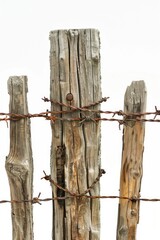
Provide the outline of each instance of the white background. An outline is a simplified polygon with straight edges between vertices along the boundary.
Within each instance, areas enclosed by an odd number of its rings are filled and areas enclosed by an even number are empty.
[[[44,96],[49,97],[49,50],[50,46],[49,39],[49,31],[58,29],[95,28],[100,31],[101,45],[101,67],[103,97],[108,95],[111,99],[102,105],[104,110],[118,110],[123,109],[123,97],[127,86],[134,80],[145,80],[148,95],[147,102],[147,111],[154,111],[154,106],[160,107],[160,4],[159,0],[105,0],[83,0],[79,1],[73,0],[43,0],[0,0],[0,112],[8,112],[8,104],[7,81],[10,75],[27,75],[29,88],[28,101],[30,113],[38,113],[46,110],[50,105],[45,103],[40,99]],[[101,195],[118,195],[122,144],[122,130],[118,130],[118,123],[102,122],[102,167],[108,172],[101,178]],[[50,154],[51,134],[49,121],[42,119],[32,119],[32,141],[34,164],[34,197],[40,192],[42,198],[51,197],[51,193],[49,183],[40,179],[43,175],[43,169],[49,174],[50,168]],[[145,149],[143,162],[144,166],[141,193],[142,197],[160,197],[159,185],[160,181],[160,157],[159,153],[160,141],[160,125],[156,123],[146,123]],[[140,221],[137,232],[137,239],[160,239],[160,203],[141,202],[140,211]],[[101,240],[112,240],[116,238],[117,213],[118,209],[118,200],[101,200]],[[51,239],[51,202],[34,205],[34,229],[35,239]],[[5,159],[9,151],[9,130],[4,122],[0,122],[0,199],[10,199],[8,181],[4,167]],[[0,240],[12,239],[10,211],[10,204],[0,204]]]

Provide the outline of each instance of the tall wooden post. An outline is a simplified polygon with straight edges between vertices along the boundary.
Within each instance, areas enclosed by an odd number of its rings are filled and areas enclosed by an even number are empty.
[[[85,106],[101,99],[100,74],[100,48],[99,31],[92,29],[64,30],[52,31],[50,34],[50,41],[51,45],[50,52],[50,57],[51,77],[50,81],[51,99],[57,101],[72,105],[79,107]],[[72,113],[56,115],[63,118],[84,118],[83,123],[75,121],[57,121],[52,124],[51,167],[51,177],[62,186],[77,194],[83,193],[93,182],[96,178],[100,169],[100,122],[90,121],[84,115],[95,118],[97,114],[85,113],[80,113],[80,111],[73,111]],[[70,199],[53,202],[53,239],[60,240],[100,240],[100,218],[99,214],[100,203],[99,199],[74,198]],[[70,108],[56,104],[52,104],[52,111],[70,110]],[[69,195],[53,186],[53,197],[60,196]],[[99,183],[97,183],[91,191],[90,195],[99,195]],[[89,108],[99,110],[99,104]]]
[[[8,176],[10,187],[11,196],[11,200],[25,200],[32,199],[32,178],[33,173],[32,160],[32,156],[30,130],[30,120],[27,118],[23,119],[13,118],[15,119],[10,121],[10,151],[8,156],[6,160],[6,169]],[[12,238],[14,240],[29,240],[33,239],[33,231],[32,208],[32,203],[26,203],[12,203],[12,233],[13,231]],[[8,83],[8,90],[10,97],[10,113],[21,114],[28,114],[27,97],[27,77],[23,76],[19,77],[15,76],[9,78]]]
[[[142,122],[129,121],[126,117],[126,124],[123,130],[123,141],[122,160],[120,182],[120,196],[124,197],[135,198],[139,198],[140,189],[141,185],[142,171],[142,162],[143,158],[144,142],[145,124]],[[137,224],[139,220],[139,201],[132,201],[125,199],[120,199],[119,206],[118,222],[117,231],[117,240],[136,240],[136,232]],[[133,81],[131,85],[127,89],[125,94],[124,105],[124,112],[128,114],[132,113],[136,113],[145,112],[146,106],[146,90],[144,81]],[[135,119],[135,115],[130,118]]]

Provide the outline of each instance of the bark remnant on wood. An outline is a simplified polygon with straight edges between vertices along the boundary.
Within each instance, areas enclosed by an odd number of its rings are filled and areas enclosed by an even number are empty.
[[[122,161],[121,165],[120,188],[120,196],[124,197],[135,198],[140,198],[140,193],[141,183],[143,168],[142,164],[143,159],[144,143],[145,123],[141,122],[137,122],[130,120],[132,121],[127,121],[123,129],[123,138]],[[137,225],[139,221],[139,201],[130,201],[126,199],[120,199],[119,206],[118,220],[117,229],[117,240],[136,240],[136,233]],[[128,114],[132,113],[136,113],[145,112],[146,108],[146,90],[144,81],[133,81],[131,85],[127,89],[125,94],[124,105],[124,112]],[[134,119],[137,117],[133,116],[129,119]]]
[[[32,199],[32,187],[33,171],[32,152],[31,147],[30,124],[30,119],[26,118],[19,119],[15,117],[13,118],[15,119],[10,121],[10,151],[5,164],[10,186],[11,200],[27,200]],[[33,239],[33,230],[32,207],[32,203],[26,203],[12,203],[12,232],[13,240],[29,240]],[[27,93],[28,90],[27,85],[27,76],[15,76],[9,78],[8,83],[8,90],[10,97],[10,113],[19,114],[28,114]]]
[[[81,107],[97,101],[101,99],[100,72],[100,49],[99,32],[94,29],[82,29],[78,30],[59,30],[50,32],[50,41],[51,45],[50,52],[50,66],[51,70],[50,77],[50,81],[51,99],[54,100],[79,107]],[[51,177],[58,182],[57,170],[62,173],[64,168],[64,186],[73,192],[78,194],[83,192],[91,185],[98,175],[100,168],[100,124],[93,121],[84,121],[81,125],[75,121],[56,121],[55,124],[51,123],[52,129],[51,162]],[[60,240],[100,240],[100,203],[99,199],[72,198],[63,201],[63,205],[58,201],[53,201],[53,239]],[[71,118],[84,117],[80,111],[76,111],[63,115],[59,114],[59,117]],[[62,163],[60,164],[60,159],[56,162],[57,156],[57,148],[65,148],[65,157],[60,154]],[[69,109],[63,106],[52,104],[51,110],[57,111]],[[90,195],[99,195],[99,183],[97,183],[91,191]],[[53,196],[57,197],[57,189],[53,186]],[[101,108],[97,105],[90,108],[97,110]],[[91,116],[86,111],[85,116]],[[62,170],[58,169],[60,165],[62,166]],[[92,117],[96,117],[96,113]]]

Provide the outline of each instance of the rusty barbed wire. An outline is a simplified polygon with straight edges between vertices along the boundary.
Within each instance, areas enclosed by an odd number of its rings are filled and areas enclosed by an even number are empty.
[[[84,192],[79,194],[72,192],[66,188],[64,188],[61,186],[55,181],[51,178],[51,175],[47,175],[44,170],[43,172],[45,176],[40,179],[44,179],[46,180],[51,182],[49,183],[51,183],[56,187],[62,190],[67,193],[68,193],[72,196],[74,196],[78,197],[83,196],[92,190],[95,185],[100,179],[101,176],[102,178],[102,175],[106,173],[104,169],[101,169],[97,177],[93,182]]]
[[[62,200],[66,200],[70,198],[75,198],[79,199],[80,198],[97,199],[119,199],[126,200],[134,202],[138,201],[153,202],[160,202],[160,198],[144,198],[138,197],[116,196],[105,196],[95,195],[97,196],[91,195],[86,195],[87,193],[91,191],[97,182],[99,181],[103,174],[105,174],[105,170],[103,169],[101,169],[97,177],[93,182],[89,188],[82,193],[74,193],[69,190],[66,188],[61,187],[60,185],[51,178],[51,175],[47,175],[43,170],[44,176],[40,179],[44,179],[51,182],[54,186],[60,189],[69,194],[68,196],[59,197],[41,198],[40,197],[41,193],[38,194],[38,197],[34,197],[33,199],[21,200],[0,200],[0,204],[6,203],[17,204],[27,203],[36,204],[42,204],[41,202],[55,201]]]
[[[30,113],[26,114],[10,113],[4,113],[0,112],[0,116],[6,116],[2,118],[0,118],[0,121],[5,121],[8,127],[8,121],[16,121],[27,118],[43,118],[47,120],[50,120],[53,124],[57,121],[75,121],[79,122],[79,126],[81,126],[87,122],[94,122],[95,124],[99,121],[103,121],[118,122],[119,126],[123,125],[127,126],[129,121],[136,122],[155,122],[159,123],[160,119],[156,119],[156,117],[160,115],[160,111],[155,105],[155,111],[150,112],[146,112],[134,113],[135,112],[125,113],[125,112],[121,110],[117,111],[109,111],[90,109],[89,108],[97,105],[108,100],[109,97],[105,97],[93,103],[91,103],[85,106],[79,107],[74,106],[49,99],[45,97],[44,96],[43,101],[48,102],[62,106],[68,108],[65,110],[55,111],[50,111],[48,110],[44,112],[31,114]],[[72,113],[76,111],[79,111],[81,117],[62,117],[62,114]],[[101,117],[100,114],[112,114],[112,117],[110,118]],[[153,115],[153,118],[148,119],[144,118],[147,115]],[[84,114],[88,112],[90,113],[90,115],[86,114]],[[116,114],[119,118],[115,118]]]
[[[69,121],[67,122],[75,121],[79,122],[79,126],[87,122],[93,121],[92,122],[96,123],[99,121],[119,122],[119,125],[128,125],[127,122],[132,122],[130,121],[137,122],[155,122],[159,123],[160,121],[160,119],[155,119],[156,115],[160,115],[155,112],[149,112],[136,114],[135,113],[127,114],[125,113],[121,116],[125,117],[121,119],[119,118],[114,118],[94,117],[91,115],[92,116],[73,117],[67,118],[63,117],[59,117],[55,115],[61,113],[63,111],[50,112],[52,111],[47,111],[45,112],[33,114],[25,114],[5,113],[0,113],[0,116],[5,115],[5,117],[4,118],[0,118],[0,121],[5,121],[7,124],[8,126],[8,121],[16,121],[27,118],[46,118],[44,119],[49,120],[53,123],[55,123],[55,121]],[[148,115],[150,114],[154,115],[154,119],[138,118],[141,116]],[[106,114],[115,113],[113,114],[118,114],[118,112],[116,110],[115,112],[107,111]],[[130,118],[135,114],[136,118]],[[49,114],[54,114],[54,115],[50,115],[49,117]],[[121,114],[123,113],[120,110]]]
[[[15,204],[28,203],[35,204],[37,203],[41,205],[41,202],[55,201],[60,200],[66,200],[70,198],[80,198],[97,199],[122,199],[134,202],[137,201],[154,202],[160,202],[160,198],[140,198],[121,196],[117,196],[113,195],[109,196],[104,196],[96,195],[98,196],[91,195],[93,196],[87,195],[78,195],[74,194],[76,195],[72,196],[56,197],[44,198],[34,197],[33,199],[25,200],[0,200],[0,204],[7,203]],[[41,194],[40,192],[39,195]]]
[[[99,182],[99,181],[102,176],[102,175],[106,173],[104,169],[101,169],[97,177],[93,182],[90,187],[81,194],[79,195],[81,196],[85,195],[91,191],[97,182]]]
[[[105,97],[100,100],[93,103],[91,103],[88,105],[81,107],[77,107],[70,104],[67,104],[53,100],[49,99],[45,97],[41,99],[45,102],[50,102],[54,104],[58,104],[57,105],[66,107],[72,109],[72,111],[76,111],[78,110],[83,111],[87,110],[86,111],[90,110],[87,108],[95,106],[103,102],[106,102],[109,98],[110,97]]]
[[[160,115],[160,109],[159,111],[155,105],[155,112],[144,112],[136,113],[132,112],[128,114],[121,110],[117,111],[105,111],[101,110],[87,109],[90,107],[95,106],[101,103],[106,102],[109,98],[110,97],[105,97],[98,101],[82,107],[78,107],[71,105],[60,102],[59,102],[45,97],[41,99],[45,102],[50,102],[57,105],[66,107],[71,109],[73,110],[63,111],[59,111],[59,113],[69,113],[75,111],[86,111],[94,113],[100,113],[109,114],[113,114],[112,118],[116,115],[126,117],[130,117],[132,116],[139,117],[147,115],[154,115],[154,120],[156,117],[156,116]]]

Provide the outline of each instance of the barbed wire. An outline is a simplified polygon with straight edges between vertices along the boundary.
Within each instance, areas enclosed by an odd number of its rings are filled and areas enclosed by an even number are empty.
[[[104,121],[117,122],[119,123],[119,127],[120,129],[120,125],[128,125],[128,122],[155,122],[159,123],[160,119],[156,119],[156,117],[160,115],[160,109],[159,111],[155,105],[155,111],[147,112],[141,112],[137,113],[133,112],[127,113],[121,110],[117,111],[109,111],[90,109],[88,108],[93,107],[103,102],[106,102],[109,98],[110,97],[105,97],[98,101],[93,103],[91,103],[85,106],[79,107],[74,106],[60,102],[51,100],[45,97],[41,99],[45,102],[51,102],[52,104],[56,104],[60,106],[66,107],[68,109],[64,110],[56,111],[57,110],[51,111],[47,110],[44,112],[31,114],[7,113],[0,112],[0,116],[6,116],[2,118],[0,118],[0,121],[6,121],[7,125],[9,121],[16,121],[27,118],[43,118],[47,120],[50,120],[53,124],[57,121],[76,121],[80,123],[78,126],[82,126],[81,125],[86,123],[87,122],[92,122],[96,123],[99,121]],[[74,112],[78,110],[80,114],[81,112],[81,117],[69,117],[62,117],[62,113],[63,115]],[[100,117],[100,114],[112,114],[111,118]],[[153,118],[147,119],[144,117],[148,115],[153,115]],[[87,112],[91,114],[89,115],[84,113]],[[118,118],[114,118],[117,114]]]
[[[91,103],[85,106],[81,107],[77,107],[70,104],[66,104],[61,102],[46,98],[47,97],[45,97],[41,99],[45,102],[52,102],[50,103],[56,104],[60,106],[66,107],[71,109],[70,111],[66,111],[66,113],[80,110],[81,111],[86,111],[90,110],[88,108],[98,105],[103,102],[106,102],[109,98],[110,97],[105,97],[101,99],[100,100],[93,103]],[[70,99],[69,101],[71,102]],[[62,112],[64,113],[63,110]]]
[[[105,170],[101,169],[97,177],[93,182],[89,188],[82,193],[74,193],[69,190],[69,189],[61,187],[58,183],[51,178],[51,175],[47,175],[44,170],[44,176],[40,179],[44,179],[48,181],[55,186],[55,187],[60,189],[69,194],[68,196],[59,197],[41,198],[40,197],[41,193],[38,194],[38,196],[33,198],[34,199],[20,200],[0,200],[0,204],[6,203],[17,204],[25,203],[38,204],[42,205],[42,202],[56,201],[61,200],[66,200],[71,198],[75,198],[79,199],[83,198],[92,199],[119,199],[126,200],[134,202],[138,201],[153,202],[160,202],[160,198],[144,198],[133,196],[135,197],[119,196],[109,196],[91,195],[85,195],[88,193],[94,188],[95,184],[99,181],[103,174],[105,174]]]
[[[41,202],[55,201],[60,200],[66,200],[72,198],[80,198],[97,199],[121,199],[128,200],[134,202],[132,201],[137,201],[154,202],[160,202],[160,199],[158,198],[131,198],[123,196],[91,196],[87,195],[79,196],[74,195],[74,196],[56,197],[44,198],[40,198],[41,193],[39,193],[39,197],[34,197],[33,199],[27,200],[0,200],[0,204],[7,203],[15,204],[28,203],[35,204],[37,203],[41,205]]]
[[[42,179],[49,180],[51,184],[52,184],[56,187],[62,190],[67,193],[68,193],[72,196],[74,196],[78,197],[83,196],[92,190],[90,189],[93,189],[94,185],[101,179],[99,178],[103,176],[102,175],[106,173],[104,169],[101,169],[97,177],[93,182],[89,188],[87,188],[84,192],[79,194],[71,192],[71,191],[66,188],[64,188],[56,183],[51,177],[51,175],[46,175],[45,171],[43,171],[45,176],[40,179]]]
[[[89,108],[93,107],[103,102],[105,102],[110,98],[108,97],[103,98],[96,102],[88,104],[88,105],[80,107],[72,106],[71,104],[67,104],[52,100],[45,97],[41,99],[45,102],[51,102],[52,104],[56,104],[62,107],[66,107],[67,110],[54,111],[50,111],[46,110],[45,112],[30,114],[6,113],[0,112],[0,116],[6,116],[0,119],[0,121],[6,121],[8,127],[8,121],[16,121],[27,118],[43,118],[49,120],[53,123],[58,120],[61,121],[78,121],[80,126],[84,124],[91,121],[95,123],[99,121],[103,121],[118,122],[120,127],[122,125],[128,125],[128,122],[132,121],[135,122],[155,122],[159,123],[160,119],[155,118],[160,115],[160,109],[159,111],[155,105],[155,111],[147,112],[133,113],[135,112],[126,113],[121,110],[117,111],[109,111],[90,109]],[[116,196],[104,196],[96,195],[98,196],[91,195],[87,195],[94,187],[96,183],[100,180],[100,177],[106,172],[102,169],[101,169],[97,178],[93,182],[90,187],[83,192],[79,194],[71,192],[69,189],[61,187],[58,183],[51,178],[51,175],[47,175],[44,170],[44,176],[40,179],[44,179],[49,181],[56,187],[69,194],[68,196],[58,197],[44,198],[40,198],[41,193],[38,194],[38,196],[28,200],[0,200],[0,204],[5,203],[17,204],[24,203],[29,203],[34,204],[36,203],[41,204],[41,202],[44,202],[60,200],[65,200],[69,198],[78,198],[101,199],[119,199],[131,201],[137,201],[156,202],[160,202],[160,198],[142,198],[138,197]],[[76,111],[82,112],[81,117],[59,117],[59,115],[71,113]],[[112,118],[97,117],[101,114],[112,114]],[[153,115],[152,119],[141,118],[148,115]],[[88,111],[91,115],[85,115]],[[115,118],[116,115],[121,118]]]

